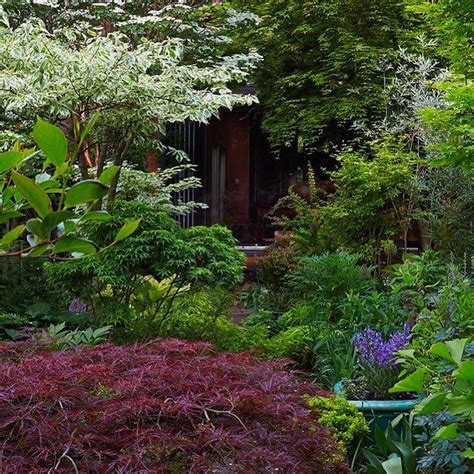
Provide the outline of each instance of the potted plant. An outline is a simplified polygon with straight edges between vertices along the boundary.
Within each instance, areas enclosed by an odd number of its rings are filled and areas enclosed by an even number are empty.
[[[408,344],[410,336],[410,326],[406,323],[402,330],[395,332],[386,340],[380,332],[369,328],[356,335],[353,341],[357,353],[358,363],[356,375],[353,379],[339,382],[334,388],[335,393],[344,396],[363,413],[371,428],[372,435],[377,424],[384,431],[390,422],[400,414],[410,412],[415,406],[418,401],[406,393],[392,394],[388,391],[397,381],[401,370],[397,363],[397,353]]]

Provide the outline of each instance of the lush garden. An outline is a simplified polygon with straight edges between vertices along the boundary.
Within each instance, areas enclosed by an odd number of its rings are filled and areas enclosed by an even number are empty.
[[[472,40],[473,12],[469,0],[410,1],[240,0],[223,2],[103,1],[0,1],[0,421],[0,472],[120,472],[457,473],[474,471],[474,224]],[[205,123],[225,109],[254,106],[277,159],[282,149],[294,147],[305,160],[303,179],[278,201],[266,218],[279,231],[251,275],[244,273],[245,261],[230,230],[222,226],[183,228],[178,218],[202,208],[202,203],[180,200],[180,192],[201,186],[185,153],[167,141],[168,124],[189,121]],[[237,323],[231,316],[233,305],[245,306],[249,315]],[[159,156],[164,169],[147,173],[149,155]],[[419,250],[409,249],[414,235],[418,236]],[[250,82],[256,94],[239,93]],[[332,183],[322,187],[321,172]],[[317,162],[331,163],[323,171]]]

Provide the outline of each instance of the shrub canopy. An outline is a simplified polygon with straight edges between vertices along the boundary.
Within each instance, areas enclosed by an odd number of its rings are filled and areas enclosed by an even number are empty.
[[[249,354],[234,355],[215,352],[210,344],[164,340],[141,345],[125,346],[105,345],[93,347],[82,347],[66,352],[31,351],[31,346],[19,344],[0,345],[0,407],[2,450],[2,470],[6,472],[55,469],[59,472],[71,472],[74,468],[81,472],[254,472],[284,471],[293,472],[344,473],[349,471],[328,432],[315,422],[303,399],[304,394],[317,395],[314,386],[297,380],[292,373],[283,370],[284,362],[262,363]]]

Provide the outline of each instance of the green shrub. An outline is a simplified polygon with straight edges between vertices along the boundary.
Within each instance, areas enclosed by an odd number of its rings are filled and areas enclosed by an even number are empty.
[[[19,329],[24,326],[28,323],[28,317],[24,316],[13,313],[0,313],[0,339],[14,339],[17,334]]]
[[[136,296],[137,289],[141,286],[145,277],[150,276],[160,281],[172,278],[174,287],[181,288],[191,285],[193,291],[205,288],[232,288],[241,281],[243,274],[243,256],[235,247],[235,241],[229,230],[219,226],[182,229],[175,220],[163,212],[158,212],[143,204],[115,201],[111,220],[104,222],[94,222],[88,226],[85,236],[104,246],[109,244],[124,220],[142,219],[139,230],[126,240],[104,250],[98,255],[71,262],[48,263],[46,267],[48,280],[51,285],[85,300],[91,308],[94,316],[94,324],[99,327],[105,324],[123,325],[132,312],[131,303]]]
[[[310,330],[308,326],[297,326],[281,332],[269,340],[266,346],[269,355],[274,358],[282,358],[287,357],[296,361],[302,367],[310,367],[312,355],[312,352]]]
[[[363,292],[374,286],[374,282],[369,276],[368,270],[359,264],[360,255],[350,254],[346,252],[339,252],[337,253],[326,253],[321,255],[302,258],[298,261],[299,265],[295,272],[289,277],[289,284],[293,298],[311,301],[318,300],[328,301],[336,303],[350,291],[357,292]]]
[[[297,261],[295,253],[291,247],[287,244],[277,242],[267,250],[264,256],[260,258],[257,264],[258,278],[264,287],[267,289],[270,296],[267,300],[269,307],[277,311],[287,309],[288,305],[288,299],[286,293],[288,275],[292,273],[297,267]]]
[[[369,432],[369,427],[363,415],[358,411],[356,407],[343,398],[337,397],[315,397],[308,400],[308,405],[318,416],[318,422],[329,429],[335,440],[343,446],[347,452],[353,451],[355,447]]]
[[[65,299],[65,295],[55,288],[48,285],[46,279],[43,260],[36,258],[2,257],[0,260],[0,310],[7,311],[22,312],[33,304],[42,303],[47,303],[56,309],[59,308],[64,308]]]
[[[233,295],[224,290],[215,289],[207,291],[193,292],[181,296],[176,299],[167,318],[159,325],[150,326],[149,322],[142,313],[134,313],[122,328],[117,329],[114,336],[118,342],[133,342],[156,337],[183,339],[193,341],[204,341],[212,343],[220,350],[236,352],[259,348],[263,348],[267,337],[266,327],[258,326],[250,328],[242,327],[230,320],[227,315]]]
[[[393,293],[401,295],[406,306],[411,309],[416,314],[418,310],[424,308],[441,287],[447,282],[448,275],[450,271],[450,266],[443,262],[435,252],[427,251],[419,255],[406,255],[403,263],[394,265],[388,269],[389,276],[391,274],[390,284]]]
[[[399,294],[394,294],[386,290],[380,291],[375,290],[365,294],[361,294],[351,291],[342,298],[338,306],[339,317],[337,326],[339,330],[343,330],[348,334],[354,335],[355,333],[363,331],[366,327],[371,327],[387,335],[401,327],[408,317],[408,312],[404,307],[402,299]]]

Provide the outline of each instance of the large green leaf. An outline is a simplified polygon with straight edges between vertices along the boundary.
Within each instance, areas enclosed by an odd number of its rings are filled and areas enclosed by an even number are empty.
[[[106,211],[89,211],[82,216],[80,220],[82,222],[97,221],[101,221],[101,222],[110,220],[113,217]]]
[[[461,362],[464,349],[469,339],[458,339],[450,341],[434,343],[430,349],[431,353],[440,357],[441,357],[449,362],[459,365]]]
[[[51,202],[46,192],[37,184],[30,179],[14,171],[12,173],[12,178],[17,190],[28,202],[41,218],[43,218],[51,212],[52,206]]]
[[[459,379],[464,380],[470,382],[474,382],[474,361],[469,360],[465,360],[467,361],[462,362],[459,367],[455,373],[456,377]]]
[[[117,234],[115,238],[115,242],[117,242],[121,241],[125,239],[134,233],[138,228],[141,222],[141,219],[137,219],[139,220],[136,220],[125,223]]]
[[[57,168],[65,162],[67,154],[67,141],[65,136],[61,129],[39,118],[38,119],[33,130],[33,136],[37,144],[49,161],[51,161]]]
[[[66,194],[65,203],[65,207],[70,208],[82,204],[98,200],[106,195],[109,188],[98,180],[84,180],[71,187]]]
[[[416,414],[425,415],[441,411],[444,408],[447,395],[447,393],[438,393],[432,395],[421,402],[416,406],[415,410]]]
[[[474,391],[471,390],[471,392],[463,396],[455,397],[451,397],[447,399],[448,410],[450,414],[455,415],[460,415],[465,414],[470,416],[474,416]]]
[[[66,253],[78,253],[87,255],[96,253],[97,249],[94,243],[88,240],[87,240],[72,236],[66,236],[58,241],[55,245],[53,249],[53,254]]]
[[[19,238],[24,231],[25,229],[25,225],[19,225],[7,233],[2,237],[0,241],[0,245],[8,245],[10,244]]]
[[[16,151],[8,151],[6,152],[0,153],[0,174],[1,174],[15,167],[22,161],[23,157],[23,153]]]
[[[103,183],[104,184],[108,185],[110,184],[117,173],[120,167],[116,166],[111,166],[107,168],[100,174],[99,181]]]
[[[458,425],[457,423],[453,423],[446,426],[441,427],[436,433],[434,436],[434,439],[446,439],[450,440],[455,439],[458,437]]]
[[[45,235],[42,229],[42,220],[38,218],[28,219],[26,226],[27,229],[30,233],[35,235],[41,238],[45,237]]]
[[[426,369],[420,368],[414,372],[410,375],[396,384],[389,391],[390,393],[411,392],[415,392],[420,393],[424,391],[423,383],[426,372]]]
[[[76,216],[75,212],[69,211],[57,211],[49,214],[44,218],[42,225],[42,229],[43,235],[47,235],[55,229],[60,223],[64,222],[69,219]]]
[[[383,468],[387,474],[403,474],[403,470],[402,461],[400,457],[398,456],[392,456],[392,457],[382,463]]]

